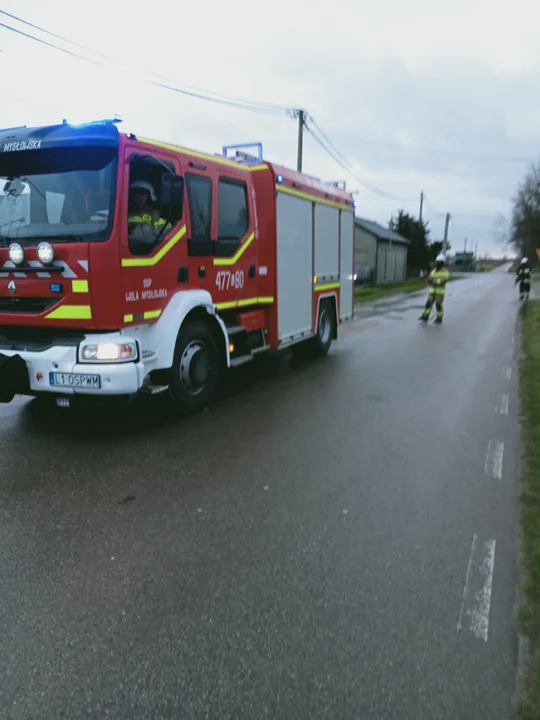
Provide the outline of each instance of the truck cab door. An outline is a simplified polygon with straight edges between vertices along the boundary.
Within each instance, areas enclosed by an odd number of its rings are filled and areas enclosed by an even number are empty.
[[[178,269],[182,264],[182,255],[185,259],[185,221],[183,217],[173,226],[165,219],[159,217],[161,183],[163,175],[179,173],[179,162],[158,148],[150,152],[135,146],[127,146],[123,164],[123,197],[121,221],[121,263],[123,319],[125,325],[147,321],[154,321],[161,315],[172,295],[178,288]],[[147,205],[136,205],[130,192],[134,185],[151,193]]]
[[[190,259],[190,284],[207,289],[219,310],[227,310],[256,304],[258,292],[257,266],[257,245],[255,241],[256,218],[253,196],[249,183],[231,174],[222,172],[218,165],[207,166],[190,162],[186,168],[185,178],[188,207],[186,213],[188,255]]]

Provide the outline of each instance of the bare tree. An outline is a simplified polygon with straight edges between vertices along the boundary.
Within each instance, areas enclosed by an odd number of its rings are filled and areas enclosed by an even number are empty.
[[[540,163],[533,163],[519,186],[513,201],[510,241],[517,251],[535,262],[536,258],[536,249],[540,247]]]

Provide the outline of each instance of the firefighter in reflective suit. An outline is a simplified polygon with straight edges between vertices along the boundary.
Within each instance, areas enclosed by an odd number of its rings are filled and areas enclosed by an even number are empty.
[[[166,230],[170,229],[171,225],[160,216],[154,205],[158,201],[154,186],[149,182],[142,179],[131,183],[130,189],[128,227],[130,247],[131,251],[138,250],[137,254],[141,253],[145,254],[151,251],[157,240],[161,238]]]
[[[531,269],[528,260],[525,256],[521,261],[516,274],[516,285],[519,281],[520,300],[528,299],[531,287]]]
[[[442,323],[444,312],[443,307],[446,288],[449,278],[449,273],[446,267],[446,260],[445,255],[441,254],[436,257],[435,267],[428,277],[429,290],[428,297],[424,311],[420,318],[424,322],[428,322],[433,305],[436,304],[436,323]]]

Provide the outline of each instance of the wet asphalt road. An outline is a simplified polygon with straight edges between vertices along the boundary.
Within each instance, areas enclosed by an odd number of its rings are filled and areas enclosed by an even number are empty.
[[[35,402],[20,401],[0,409],[0,718],[12,720],[191,718],[364,719],[510,719],[517,647],[513,614],[516,581],[517,481],[515,329],[518,304],[511,277],[500,271],[451,284],[443,327],[418,325],[423,296],[413,296],[383,308],[363,310],[324,360],[296,366],[270,357],[229,377],[231,384],[209,411],[188,421],[173,420],[162,403],[141,403],[126,416],[43,413]]]

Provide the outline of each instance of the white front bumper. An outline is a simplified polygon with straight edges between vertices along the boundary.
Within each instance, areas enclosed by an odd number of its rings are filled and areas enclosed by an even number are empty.
[[[31,394],[48,392],[58,395],[129,395],[139,391],[148,372],[142,361],[125,363],[78,363],[78,347],[55,345],[41,352],[0,349],[0,353],[6,356],[18,355],[25,361],[28,371]],[[100,377],[100,388],[51,385],[51,377],[52,373],[95,375]],[[100,336],[99,342],[115,342],[117,338],[124,343],[126,338],[115,333]],[[95,336],[87,336],[94,341]]]

